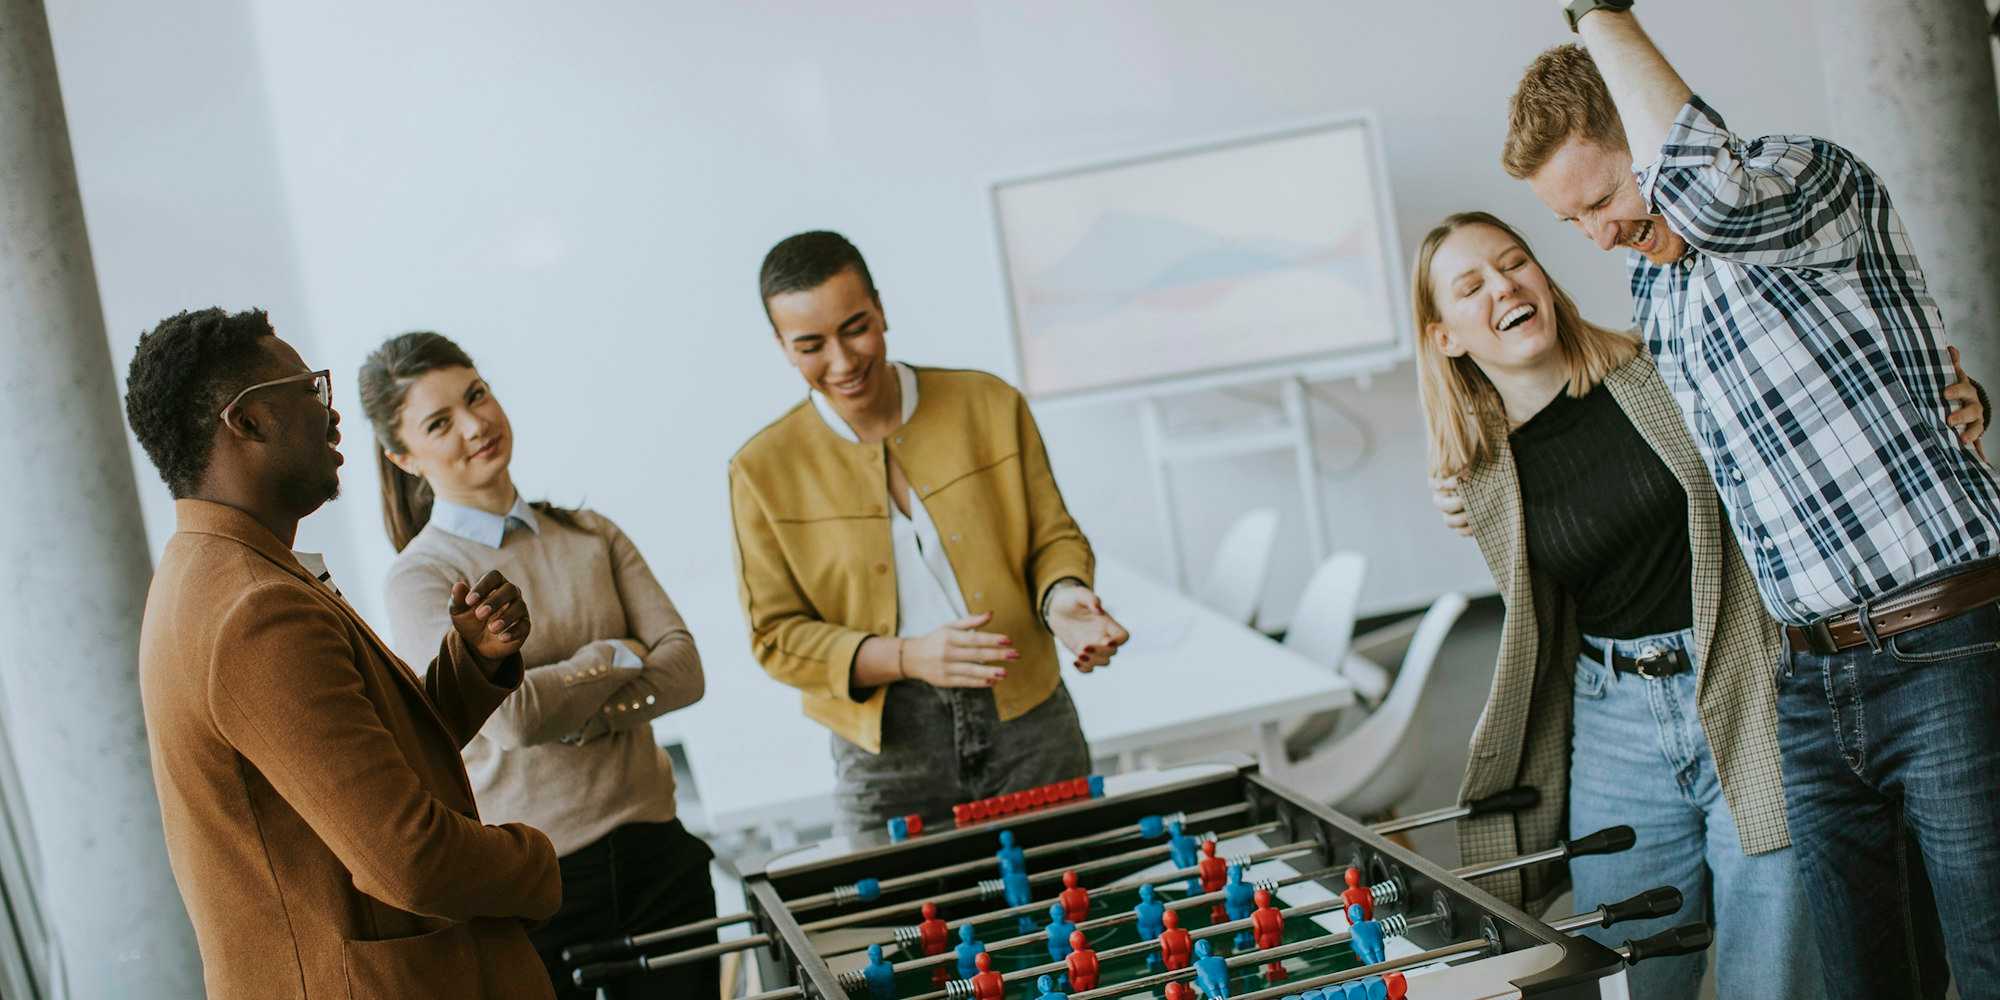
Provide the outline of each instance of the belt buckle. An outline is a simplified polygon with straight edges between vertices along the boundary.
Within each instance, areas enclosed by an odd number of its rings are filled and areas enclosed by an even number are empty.
[[[1635,674],[1650,679],[1659,679],[1669,677],[1673,675],[1671,670],[1655,670],[1654,664],[1672,665],[1672,658],[1670,650],[1654,646],[1646,646],[1633,660]]]
[[[1840,652],[1840,647],[1833,635],[1827,618],[1822,618],[1802,627],[1808,638],[1808,649],[1816,655],[1831,656]]]

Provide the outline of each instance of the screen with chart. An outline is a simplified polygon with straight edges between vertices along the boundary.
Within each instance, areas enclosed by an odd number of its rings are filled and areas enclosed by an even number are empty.
[[[1332,373],[1402,354],[1398,258],[1374,131],[1366,119],[1355,118],[1276,134],[1099,164],[994,184],[992,195],[1023,388],[1033,397],[1065,396],[1226,373]]]

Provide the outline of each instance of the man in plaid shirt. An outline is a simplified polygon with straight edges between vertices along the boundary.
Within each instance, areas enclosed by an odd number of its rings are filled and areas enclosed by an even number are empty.
[[[1631,0],[1563,0],[1563,9],[1587,46],[1550,49],[1530,67],[1512,101],[1504,166],[1605,250],[1629,250],[1636,320],[1704,455],[1769,611],[1787,625],[1787,657],[1776,674],[1788,822],[1817,931],[1829,994],[1839,997],[1942,995],[1948,958],[1963,998],[2000,998],[2000,559],[2000,487],[1946,403],[1956,359],[1941,346],[1942,324],[1914,251],[1880,178],[1844,148],[1811,136],[1738,137],[1677,75],[1630,14]]]

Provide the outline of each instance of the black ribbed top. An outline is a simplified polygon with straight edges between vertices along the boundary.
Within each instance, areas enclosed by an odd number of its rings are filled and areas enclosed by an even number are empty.
[[[1510,435],[1516,462],[1531,566],[1552,574],[1576,601],[1578,625],[1585,634],[1611,638],[1633,638],[1692,627],[1691,565],[1686,493],[1605,387],[1600,385],[1581,399],[1562,394]]]

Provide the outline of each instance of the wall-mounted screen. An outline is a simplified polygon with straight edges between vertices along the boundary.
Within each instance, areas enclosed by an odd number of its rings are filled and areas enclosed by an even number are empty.
[[[1369,119],[1356,117],[1278,133],[1141,156],[996,183],[992,197],[1023,388],[1034,397],[1064,396],[1237,373],[1249,378],[1278,374],[1337,375],[1404,356],[1400,261],[1377,137]]]

